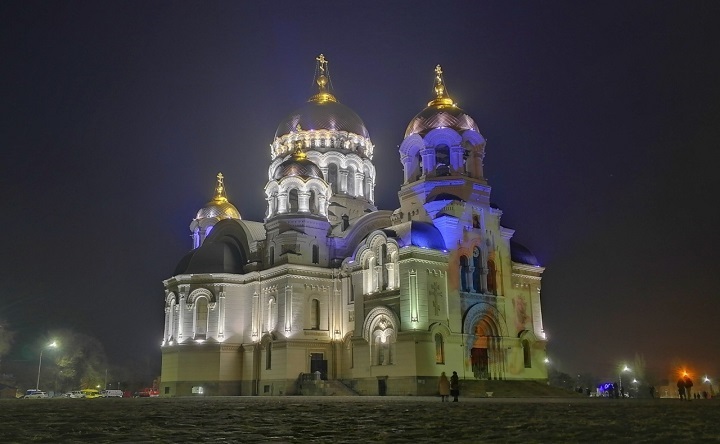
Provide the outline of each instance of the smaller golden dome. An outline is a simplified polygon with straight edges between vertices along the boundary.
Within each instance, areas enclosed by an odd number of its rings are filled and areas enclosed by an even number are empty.
[[[217,179],[216,193],[213,199],[207,203],[204,207],[199,210],[196,216],[196,220],[211,218],[224,219],[241,219],[240,214],[236,207],[227,200],[224,185],[224,176],[218,172]]]
[[[279,180],[288,177],[299,177],[305,181],[314,178],[325,180],[323,174],[320,168],[313,162],[306,157],[306,155],[300,145],[298,147],[291,157],[280,164],[275,170],[273,176],[273,180]]]
[[[472,130],[479,133],[478,127],[472,118],[454,103],[447,93],[442,74],[442,68],[438,64],[435,69],[435,77],[434,90],[436,94],[435,98],[429,102],[426,108],[415,116],[409,124],[405,133],[405,138],[412,134],[419,134],[423,136],[434,128],[451,128],[458,131]]]

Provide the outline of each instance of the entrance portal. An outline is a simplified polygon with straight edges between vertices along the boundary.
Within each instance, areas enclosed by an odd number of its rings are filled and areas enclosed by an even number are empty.
[[[490,379],[489,375],[488,366],[489,368],[488,349],[486,348],[471,348],[471,365],[474,376],[477,379]]]
[[[328,368],[327,360],[322,359],[324,358],[323,353],[310,353],[310,372],[314,374],[318,371],[322,380],[327,380],[327,366]]]

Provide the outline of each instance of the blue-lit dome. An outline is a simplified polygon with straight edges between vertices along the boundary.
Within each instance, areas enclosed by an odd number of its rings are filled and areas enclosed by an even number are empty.
[[[444,239],[441,233],[432,223],[417,221],[411,221],[396,225],[383,230],[388,236],[396,239],[401,247],[408,246],[414,246],[422,248],[432,249],[441,251],[446,249]]]
[[[540,266],[539,262],[532,252],[524,246],[511,239],[510,243],[511,255],[511,259],[513,262],[536,266]]]

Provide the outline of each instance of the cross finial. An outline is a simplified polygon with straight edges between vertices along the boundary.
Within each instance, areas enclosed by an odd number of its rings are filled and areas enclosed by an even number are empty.
[[[438,98],[444,97],[445,88],[442,76],[442,67],[438,64],[435,69],[436,76],[435,79],[435,86],[434,88]]]
[[[321,74],[324,74],[326,70],[327,63],[328,63],[326,59],[325,58],[324,54],[320,54],[316,59],[319,63],[319,68],[321,72]]]
[[[224,185],[224,178],[223,173],[219,172],[216,177],[217,177],[217,181],[216,192],[215,200],[225,200],[227,199],[225,194]]]
[[[438,106],[442,107],[447,106],[455,106],[451,98],[447,94],[446,88],[444,84],[442,67],[438,64],[435,68],[434,90],[436,94],[436,98],[427,104],[430,106]]]

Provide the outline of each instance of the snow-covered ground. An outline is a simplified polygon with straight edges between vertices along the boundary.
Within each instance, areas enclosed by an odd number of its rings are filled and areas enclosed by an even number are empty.
[[[359,442],[426,443],[529,442],[690,442],[717,441],[720,436],[720,400],[615,400],[591,398],[535,399],[462,399],[457,403],[442,403],[439,398],[399,397],[220,397],[210,398],[106,399],[21,399],[0,401],[0,443],[53,442],[193,443],[197,442],[266,443],[323,442],[332,443]]]

